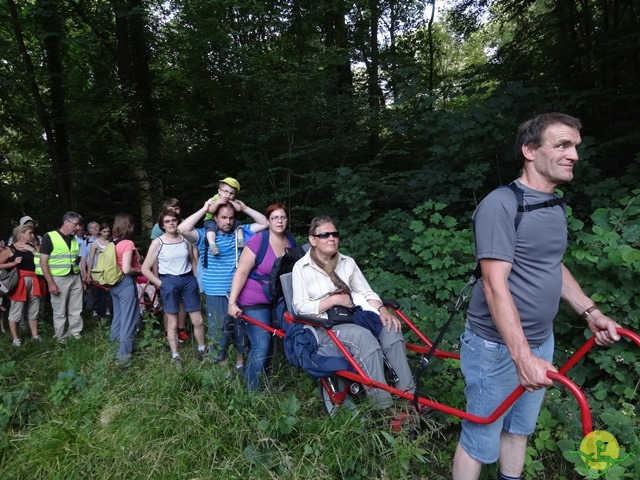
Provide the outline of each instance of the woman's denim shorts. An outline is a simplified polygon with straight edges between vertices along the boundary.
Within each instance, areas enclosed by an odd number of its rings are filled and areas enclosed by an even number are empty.
[[[160,290],[164,311],[169,314],[178,314],[182,302],[185,312],[193,312],[201,310],[201,300],[197,281],[192,274],[179,276],[169,275],[159,275],[162,281]]]

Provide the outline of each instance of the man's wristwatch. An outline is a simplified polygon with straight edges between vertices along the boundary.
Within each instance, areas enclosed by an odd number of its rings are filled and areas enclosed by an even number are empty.
[[[596,305],[592,305],[583,312],[580,314],[580,318],[581,318],[586,321],[588,321],[589,316],[595,311],[599,309],[598,308]]]

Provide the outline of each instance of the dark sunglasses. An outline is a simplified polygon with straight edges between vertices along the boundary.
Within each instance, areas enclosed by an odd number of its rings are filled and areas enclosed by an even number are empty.
[[[324,232],[319,234],[315,234],[312,236],[322,239],[327,239],[331,236],[334,238],[339,238],[340,235],[338,231],[335,231],[331,232]]]

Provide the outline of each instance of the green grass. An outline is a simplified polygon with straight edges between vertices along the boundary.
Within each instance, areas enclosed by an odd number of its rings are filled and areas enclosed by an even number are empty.
[[[87,319],[82,339],[61,346],[52,340],[51,326],[42,324],[43,344],[25,341],[22,348],[11,348],[9,335],[0,336],[3,346],[0,350],[0,477],[6,479],[331,479],[450,478],[451,459],[460,430],[456,419],[444,416],[428,424],[417,438],[391,433],[365,410],[357,415],[345,410],[330,418],[322,413],[315,380],[288,365],[277,351],[268,390],[258,393],[247,392],[231,368],[196,363],[193,343],[180,346],[186,368],[179,372],[169,362],[170,355],[157,333],[150,330],[141,333],[132,366],[123,371],[113,359],[115,350],[108,342],[109,325]],[[535,460],[540,466],[537,478],[579,478],[574,465],[557,453],[543,451]],[[425,386],[437,394],[462,395],[448,364],[438,366]],[[484,468],[483,478],[492,478],[496,467]],[[579,431],[571,434],[579,441]]]
[[[124,371],[113,361],[114,347],[108,343],[108,324],[86,320],[82,340],[60,345],[51,339],[51,328],[46,324],[41,327],[44,342],[40,345],[25,340],[22,348],[13,348],[7,335],[0,337],[5,345],[0,352],[0,391],[3,397],[0,413],[3,430],[0,437],[0,478],[5,479],[60,479],[89,478],[103,479],[280,478],[446,478],[449,458],[430,455],[430,451],[441,426],[435,425],[414,441],[403,435],[390,435],[373,420],[361,420],[367,416],[343,412],[332,418],[322,413],[315,383],[312,378],[284,363],[281,353],[276,354],[269,390],[258,393],[247,392],[239,379],[229,368],[197,363],[192,343],[180,346],[186,368],[177,371],[169,362],[170,354],[159,339],[141,337],[144,348],[135,351],[133,365]]]

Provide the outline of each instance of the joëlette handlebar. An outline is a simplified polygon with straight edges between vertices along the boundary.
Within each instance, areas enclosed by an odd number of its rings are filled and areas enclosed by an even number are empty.
[[[573,394],[577,401],[581,412],[582,429],[585,436],[593,430],[591,414],[587,399],[583,392],[575,383],[565,376],[566,372],[580,360],[595,344],[595,337],[591,337],[557,372],[547,371],[548,378],[563,385]],[[432,408],[478,424],[491,424],[506,412],[525,391],[524,387],[518,386],[489,416],[481,417],[420,396],[418,403],[423,406]],[[354,369],[356,373],[345,371],[338,372],[340,376],[373,388],[381,388],[408,400],[413,400],[413,394],[399,390],[382,383],[376,382],[367,377],[356,364]],[[626,337],[640,347],[640,335],[623,328],[618,328],[617,333],[622,337]],[[346,350],[343,352],[351,362],[355,363]],[[333,331],[327,330],[328,335],[333,336]],[[342,350],[341,345],[338,341],[337,346]]]

